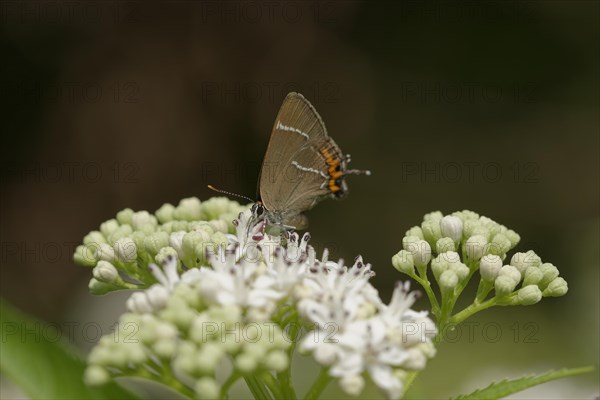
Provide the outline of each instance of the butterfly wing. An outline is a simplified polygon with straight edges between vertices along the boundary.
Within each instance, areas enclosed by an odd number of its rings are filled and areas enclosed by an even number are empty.
[[[267,210],[276,213],[284,213],[291,217],[314,206],[318,200],[330,194],[327,188],[323,186],[327,176],[327,165],[318,150],[330,142],[336,147],[335,143],[329,138],[323,121],[312,105],[301,95],[297,93],[289,93],[285,99],[276,118],[269,143],[263,163],[259,180],[259,191],[260,197]]]

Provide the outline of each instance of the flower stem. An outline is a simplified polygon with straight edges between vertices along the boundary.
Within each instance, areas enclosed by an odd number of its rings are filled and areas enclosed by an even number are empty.
[[[265,372],[261,374],[260,375],[261,381],[264,383],[272,394],[274,398],[279,399],[286,398],[280,389],[278,382],[269,372]]]
[[[307,393],[304,398],[306,400],[310,400],[317,399],[321,393],[326,387],[330,382],[332,378],[328,375],[328,369],[322,368],[317,378]]]
[[[221,388],[220,398],[222,399],[226,399],[228,397],[228,393],[230,388],[241,376],[237,371],[234,371],[227,379],[223,384]]]
[[[413,371],[408,373],[405,380],[404,379],[403,396],[401,397],[405,397],[404,396],[418,375],[420,371]]]
[[[244,379],[249,389],[253,395],[255,399],[260,400],[269,400],[273,399],[273,398],[266,387],[264,383],[259,380],[256,376],[245,376]]]
[[[412,275],[412,278],[423,287],[432,307],[432,313],[437,316],[440,310],[439,304],[435,295],[433,291],[430,283],[426,275],[420,277],[416,275]]]
[[[465,320],[474,314],[478,312],[491,307],[497,304],[496,298],[490,298],[490,299],[481,303],[476,304],[474,303],[454,315],[449,321],[453,324],[458,324]]]
[[[299,329],[297,324],[297,316],[294,312],[294,321],[291,322],[296,322],[289,325],[289,337],[292,338],[292,342],[287,352],[289,362],[289,366],[284,371],[277,373],[277,378],[280,384],[280,386],[285,398],[294,399],[298,399],[296,394],[292,382],[292,359],[295,347]]]

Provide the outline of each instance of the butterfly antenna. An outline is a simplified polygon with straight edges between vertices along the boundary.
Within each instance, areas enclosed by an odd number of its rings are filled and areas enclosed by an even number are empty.
[[[369,176],[371,175],[371,171],[369,170],[363,170],[351,169],[353,170],[348,170],[344,171],[344,175],[350,175],[352,174],[361,175],[361,174]]]
[[[256,201],[246,196],[230,192],[223,190],[218,189],[211,185],[207,185],[207,186],[209,189],[219,193],[225,194],[227,195],[245,199],[253,203]]]
[[[357,175],[363,174],[369,176],[371,175],[371,171],[369,170],[362,170],[350,169],[352,170],[347,170],[343,173],[346,175],[356,174]],[[351,156],[350,154],[346,154],[345,159],[347,164],[349,164],[351,160]]]

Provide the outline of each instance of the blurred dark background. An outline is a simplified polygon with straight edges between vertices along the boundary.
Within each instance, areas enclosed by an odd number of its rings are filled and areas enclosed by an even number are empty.
[[[56,325],[75,320],[114,322],[124,308],[123,294],[94,299],[86,293],[91,270],[73,265],[71,254],[84,235],[123,208],[154,211],[166,202],[176,203],[183,197],[196,196],[203,200],[213,195],[206,184],[254,197],[258,172],[278,107],[288,91],[300,91],[316,106],[338,144],[353,156],[352,167],[372,170],[373,176],[349,179],[351,194],[344,202],[325,201],[309,213],[313,244],[349,261],[358,253],[375,266],[374,282],[386,300],[400,275],[391,266],[390,257],[400,249],[402,235],[429,211],[475,210],[521,233],[520,251],[535,250],[544,260],[556,264],[569,284],[569,295],[529,307],[498,309],[474,318],[474,338],[464,334],[456,344],[445,344],[420,379],[422,396],[441,396],[471,389],[495,378],[565,366],[598,365],[599,301],[599,3],[595,1],[484,1],[480,2],[360,1],[204,1],[74,1],[2,2],[1,73],[2,178],[1,195],[1,295],[24,310]],[[546,385],[546,392],[525,392],[531,398],[592,398],[598,391],[598,373]],[[494,342],[485,331],[489,324],[500,325],[502,337]],[[83,348],[91,346],[87,336],[73,339]],[[453,367],[456,356],[462,359],[462,368]]]

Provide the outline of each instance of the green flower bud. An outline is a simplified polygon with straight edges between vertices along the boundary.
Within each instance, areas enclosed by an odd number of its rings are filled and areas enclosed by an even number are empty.
[[[414,236],[419,238],[420,239],[424,239],[423,233],[420,227],[419,226],[415,226],[406,231],[405,236]]]
[[[543,274],[543,278],[539,283],[540,288],[543,290],[547,287],[549,283],[559,276],[559,271],[553,264],[549,263],[544,263],[539,267]]]
[[[113,291],[119,289],[117,286],[103,282],[100,281],[95,278],[92,278],[89,283],[88,286],[89,289],[91,294],[96,295],[103,295]]]
[[[205,254],[207,243],[210,243],[211,248],[214,245],[205,239],[207,235],[204,232],[196,231],[186,233],[183,237],[181,250],[182,252],[182,262],[189,267],[194,266],[198,266],[205,258]]]
[[[171,204],[167,203],[164,203],[155,213],[155,214],[159,222],[162,224],[173,220],[174,216],[175,207]]]
[[[541,259],[531,250],[525,253],[515,253],[511,259],[510,264],[514,266],[522,273],[529,267],[539,267],[541,263]]]
[[[413,247],[411,252],[413,256],[413,260],[417,268],[422,267],[426,267],[431,259],[432,255],[431,248],[428,242],[424,240],[420,240],[415,242]]]
[[[480,263],[480,274],[483,280],[488,282],[492,282],[497,278],[502,267],[502,261],[500,257],[496,255],[491,255],[489,254],[482,257]]]
[[[431,212],[425,215],[423,219],[425,221],[437,221],[439,224],[439,222],[443,217],[443,215],[441,211],[433,211],[435,212]]]
[[[167,246],[161,248],[156,256],[155,255],[155,260],[158,265],[162,265],[165,260],[170,256],[174,257],[178,257],[177,251],[173,248],[169,246]]]
[[[93,386],[98,386],[103,385],[109,382],[110,378],[110,373],[104,368],[100,366],[95,365],[91,365],[86,368],[84,375],[84,381],[86,385]]]
[[[96,247],[91,247],[87,245],[78,245],[73,255],[73,261],[80,266],[84,266],[91,267],[95,265],[97,260],[95,256]]]
[[[527,285],[518,290],[516,300],[517,304],[524,305],[532,305],[537,303],[541,300],[542,296],[542,292],[537,285]]]
[[[170,339],[160,339],[153,343],[151,347],[153,351],[159,358],[163,359],[170,360],[175,353],[177,346],[177,341]]]
[[[459,212],[462,216],[463,222],[465,222],[465,220],[477,220],[480,218],[479,214],[469,210],[464,210],[460,212]]]
[[[443,217],[440,221],[440,226],[441,234],[445,237],[451,238],[455,243],[460,242],[462,238],[462,234],[463,226],[461,219],[455,216],[449,215]]]
[[[118,212],[116,217],[117,221],[121,224],[125,224],[132,225],[132,217],[134,213],[132,209],[128,208],[127,208]]]
[[[521,274],[516,267],[510,265],[506,265],[501,268],[499,272],[499,276],[507,276],[515,282],[515,285],[519,283],[521,279],[522,275]]]
[[[288,357],[286,353],[281,351],[270,351],[265,358],[264,363],[266,369],[273,370],[277,372],[281,372],[285,370],[289,365],[289,361]]]
[[[474,227],[471,232],[471,237],[474,236],[481,236],[486,239],[486,242],[490,236],[490,230],[485,226],[480,223],[480,224]]]
[[[348,395],[356,397],[360,395],[364,388],[365,382],[364,378],[360,375],[353,375],[347,374],[338,379],[338,384],[343,392],[347,393]]]
[[[145,350],[143,345],[140,343],[132,343],[130,342],[125,345],[126,350],[125,355],[125,364],[140,365],[148,361],[149,358]],[[130,328],[125,332],[123,333],[124,337],[130,337],[131,333]]]
[[[444,237],[439,239],[436,243],[436,252],[439,254],[444,253],[450,251],[454,252],[456,249],[455,241],[452,238],[448,237]]]
[[[224,248],[228,245],[229,241],[227,237],[224,233],[220,232],[216,232],[212,237],[212,242],[218,247],[220,246]]]
[[[125,237],[117,240],[114,245],[115,255],[116,260],[120,262],[128,263],[133,262],[137,259],[137,247],[133,239]]]
[[[138,254],[138,258],[147,253],[146,252],[144,242],[147,236],[149,236],[152,232],[147,235],[144,232],[140,231],[135,231],[128,237],[133,240],[136,246]]]
[[[193,375],[197,372],[196,369],[197,365],[195,357],[195,353],[190,352],[184,353],[180,350],[178,354],[173,361],[173,366],[174,370],[182,373],[188,375]]]
[[[155,224],[150,223],[146,223],[144,224],[139,226],[138,230],[135,232],[140,232],[144,233],[145,236],[148,236],[155,232],[157,228]]]
[[[238,218],[237,217],[239,214],[239,212],[237,213],[228,212],[228,213],[221,214],[219,217],[219,220],[224,221],[226,224],[227,228],[227,232],[223,232],[226,233],[230,233],[234,234],[236,231],[235,226],[234,228],[233,221]]]
[[[218,219],[219,215],[229,211],[231,203],[238,205],[237,202],[234,202],[225,197],[213,197],[202,203],[202,210],[205,215],[207,220],[211,220]]]
[[[510,240],[511,244],[511,249],[515,247],[520,241],[520,236],[514,231],[509,229],[503,234]]]
[[[443,236],[441,232],[440,224],[439,222],[441,218],[439,219],[432,219],[426,220],[422,223],[421,228],[423,233],[424,239],[431,245],[435,246],[435,243]]]
[[[199,199],[194,197],[183,199],[178,203],[180,204],[176,208],[173,213],[174,218],[180,220],[191,221],[198,220],[202,219],[202,208],[201,203]]]
[[[416,246],[416,243],[423,239],[418,238],[420,237],[414,236],[405,236],[402,240],[402,245],[404,250],[406,250],[412,253]]]
[[[458,253],[454,252],[447,252],[444,256],[449,257],[448,266],[448,271],[453,271],[461,282],[465,280],[468,276],[470,272],[469,268],[464,264],[460,260]]]
[[[216,399],[220,397],[220,392],[221,390],[215,379],[207,376],[198,379],[195,383],[194,389],[197,398],[201,400],[207,400]]]
[[[228,231],[228,223],[220,219],[216,219],[209,222],[209,224],[214,230],[215,231],[221,233],[227,233]]]
[[[443,271],[438,282],[442,290],[450,291],[455,289],[458,284],[459,280],[458,276],[455,272],[450,270]]]
[[[106,239],[107,238],[116,230],[119,228],[119,224],[116,219],[111,219],[104,222],[100,225],[100,230]]]
[[[516,287],[518,283],[511,277],[507,275],[499,275],[496,279],[494,283],[496,294],[497,297],[501,297],[509,294],[513,292]]]
[[[466,251],[467,257],[473,260],[477,260],[481,259],[484,254],[486,248],[488,243],[485,237],[478,235],[474,235],[469,238],[466,242],[465,247],[466,245]]]
[[[99,231],[90,231],[83,239],[83,244],[87,245],[89,244],[94,245],[98,245],[102,243],[106,243],[106,239],[103,234]]]
[[[207,235],[205,240],[210,240],[210,237],[215,233],[215,229],[213,227],[209,222],[205,221],[194,221],[189,223],[188,227],[190,231],[198,231],[206,233]]]
[[[140,230],[143,226],[148,225],[155,226],[157,225],[157,221],[155,216],[146,211],[140,211],[134,213],[131,218],[132,220],[131,224],[134,230]]]
[[[524,273],[523,286],[533,285],[537,285],[543,278],[543,274],[541,270],[537,267],[528,267],[525,271]]]
[[[119,285],[122,281],[116,268],[109,262],[102,260],[101,259],[93,270],[93,275],[95,279],[101,282]]]
[[[463,222],[463,238],[468,238],[472,236],[473,236],[473,232],[476,228],[480,226],[480,224],[478,220],[477,220],[468,219]]]
[[[162,248],[169,246],[169,235],[167,232],[159,231],[152,234],[144,238],[144,247],[148,253],[152,256],[154,256],[158,254]]]
[[[414,275],[414,263],[412,254],[406,250],[402,250],[392,257],[392,263],[394,267],[400,272],[402,272],[408,275]]]
[[[221,360],[225,353],[225,351],[222,345],[222,341],[228,340],[227,336],[224,334],[221,340],[217,340],[205,343],[200,347],[198,354],[197,361],[202,365],[199,365],[200,370],[204,372],[209,373],[214,372],[217,368]],[[261,356],[265,355],[263,353]]]
[[[445,253],[442,253],[432,260],[431,264],[431,268],[435,278],[438,282],[442,273],[448,269],[448,258]]]
[[[189,229],[189,225],[188,221],[172,221],[171,228],[171,232],[186,231],[190,230]]]
[[[108,244],[104,243],[101,243],[96,249],[95,254],[95,258],[98,260],[104,260],[109,262],[113,262],[115,259],[115,252],[113,247]]]
[[[113,244],[118,240],[122,238],[127,237],[133,233],[131,226],[126,224],[127,225],[121,225],[110,234],[111,235],[106,238],[108,238],[108,242],[109,244]]]
[[[543,292],[543,295],[547,297],[558,297],[562,296],[566,294],[568,290],[568,286],[566,281],[562,277],[557,277],[551,281]]]
[[[254,371],[257,367],[257,361],[255,357],[243,352],[236,357],[234,362],[236,367],[240,372],[245,373],[250,373]]]
[[[512,245],[509,239],[502,233],[499,233],[494,235],[492,240],[489,244],[487,249],[487,253],[489,254],[502,255],[507,253],[511,249]]]

